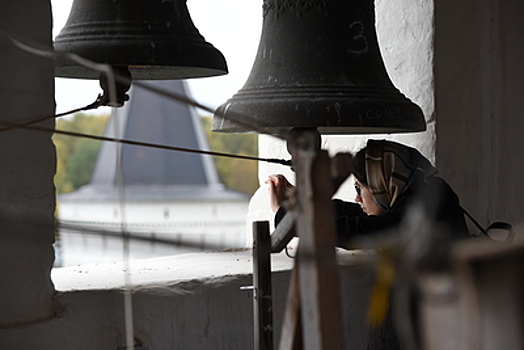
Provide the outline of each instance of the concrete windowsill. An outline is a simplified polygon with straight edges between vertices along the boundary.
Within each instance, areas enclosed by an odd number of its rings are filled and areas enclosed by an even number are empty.
[[[60,292],[86,290],[124,289],[126,285],[136,288],[151,285],[170,285],[185,281],[217,279],[229,276],[246,275],[252,274],[253,269],[252,250],[247,248],[233,251],[203,252],[183,254],[166,257],[129,261],[127,265],[130,271],[128,284],[126,281],[126,263],[106,263],[81,265],[72,267],[56,268],[52,270],[52,277],[56,290]],[[359,264],[368,262],[374,257],[373,253],[361,251],[348,251],[338,250],[339,261],[344,265],[349,264]],[[282,253],[271,255],[272,272],[290,270],[293,266],[295,260]]]
[[[252,249],[243,249],[232,251],[206,252],[182,254],[166,257],[129,261],[128,264],[122,263],[106,263],[81,265],[72,267],[56,268],[52,270],[52,277],[56,290],[60,292],[84,290],[94,290],[123,289],[127,284],[134,288],[149,285],[167,285],[184,281],[213,279],[226,276],[251,274],[253,270]],[[293,266],[294,260],[282,254],[272,254],[272,271],[288,270]],[[129,270],[129,283],[126,283],[126,264]]]

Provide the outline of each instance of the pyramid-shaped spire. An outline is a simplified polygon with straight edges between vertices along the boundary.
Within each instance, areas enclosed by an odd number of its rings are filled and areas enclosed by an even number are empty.
[[[124,228],[134,239],[132,253],[142,257],[151,257],[190,251],[203,244],[208,244],[212,247],[236,248],[246,246],[245,219],[249,196],[226,188],[219,181],[211,155],[170,150],[104,141],[101,145],[91,182],[75,191],[58,195],[58,218],[61,224],[72,225],[69,229],[62,227],[60,231],[61,246],[63,250],[64,261],[92,261],[90,256],[101,256],[105,259],[121,259],[123,253],[105,236],[112,231],[120,233]],[[124,108],[113,111],[105,132],[107,137],[202,150],[208,149],[207,140],[201,123],[193,107],[137,87],[130,91],[130,99]],[[155,87],[188,97],[186,82],[178,80],[151,82]],[[82,239],[78,241],[78,232],[82,232]],[[84,233],[83,228],[90,229]],[[99,232],[103,238],[97,236]]]
[[[59,195],[59,202],[80,201],[117,200],[122,196],[118,189],[119,183],[126,186],[125,196],[126,200],[141,201],[214,200],[245,198],[244,194],[226,189],[220,182],[211,156],[203,154],[169,150],[103,141],[102,142],[90,183],[74,192]],[[105,131],[105,137],[136,141],[199,150],[209,150],[205,132],[194,107],[139,87],[133,87],[130,92],[130,99],[123,108],[114,109]],[[148,82],[157,88],[190,98],[186,81],[181,80]],[[118,171],[119,162],[117,157],[119,146],[121,156],[122,182],[119,178]]]
[[[104,136],[129,140],[202,150],[208,150],[207,140],[200,121],[193,107],[140,88],[136,87],[131,90],[130,99],[122,109],[114,109]],[[219,184],[216,170],[211,158],[200,154],[166,150],[123,144],[121,152],[123,171],[123,180],[125,185],[190,185],[215,186]],[[101,146],[91,181],[92,185],[116,186],[117,181],[117,167],[116,154],[118,145],[114,143],[104,142]],[[189,97],[187,83],[182,80],[150,82],[157,87],[184,96]]]

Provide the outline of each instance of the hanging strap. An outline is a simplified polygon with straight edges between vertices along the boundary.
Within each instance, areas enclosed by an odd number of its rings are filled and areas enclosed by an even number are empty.
[[[492,229],[501,229],[506,230],[508,231],[508,235],[505,240],[504,242],[509,243],[513,243],[516,234],[511,224],[503,222],[495,222],[491,224],[490,224],[487,229],[486,231],[488,232]]]
[[[493,229],[502,229],[508,231],[508,235],[505,240],[506,243],[513,243],[516,233],[513,229],[512,225],[508,223],[499,221],[493,223],[489,225],[487,229],[485,229],[468,213],[465,209],[461,207],[461,208],[464,213],[475,225],[480,231],[482,235],[484,235],[490,239],[489,231]]]
[[[466,216],[475,224],[482,234],[488,237],[489,237],[489,235],[487,231],[462,207],[460,207]]]

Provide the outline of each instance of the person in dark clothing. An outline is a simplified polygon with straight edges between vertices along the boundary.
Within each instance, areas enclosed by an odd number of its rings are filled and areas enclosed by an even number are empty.
[[[353,175],[355,179],[356,203],[334,199],[337,228],[337,246],[348,249],[352,248],[353,240],[387,232],[401,235],[404,232],[396,231],[409,216],[413,208],[421,209],[428,221],[428,225],[438,233],[439,243],[465,238],[469,235],[464,216],[464,212],[459,203],[459,198],[447,183],[437,175],[437,169],[416,149],[395,142],[383,140],[369,140],[364,148],[357,152],[353,158]],[[397,317],[394,322],[393,310],[388,307],[381,327],[377,328],[370,341],[377,341],[383,349],[396,350],[402,348],[416,349],[418,341],[417,328],[418,318],[416,306],[413,301],[418,298],[417,290],[411,290],[409,284],[391,295],[402,296],[407,295],[410,302],[402,306],[402,312],[396,312]],[[282,205],[287,198],[287,194],[292,187],[283,175],[273,175],[268,178],[271,208],[275,213],[275,225],[284,217],[286,211]],[[430,248],[434,253],[439,254],[439,244]],[[399,334],[403,334],[403,348],[399,340]],[[397,326],[404,324],[402,333]],[[399,315],[403,317],[400,323]],[[412,327],[407,330],[406,325]]]
[[[452,238],[463,238],[469,235],[458,197],[446,181],[436,175],[438,171],[417,149],[395,142],[384,140],[369,140],[364,148],[357,152],[353,158],[353,174],[355,178],[356,203],[333,199],[336,210],[337,232],[337,246],[350,248],[350,241],[357,236],[375,234],[398,227],[412,206],[421,206],[428,217],[442,229],[447,230]],[[276,225],[283,218],[285,211],[281,204],[286,200],[287,192],[292,186],[283,175],[271,175],[268,179],[271,209],[276,212],[275,219]]]
[[[353,158],[353,175],[355,179],[356,203],[334,199],[337,228],[337,246],[348,249],[353,248],[352,243],[359,239],[383,233],[387,233],[414,239],[422,232],[404,232],[401,225],[409,218],[414,208],[424,213],[429,227],[437,233],[437,240],[429,242],[432,251],[429,257],[440,261],[429,260],[432,267],[445,265],[446,257],[440,254],[449,242],[469,236],[464,216],[464,212],[459,203],[459,198],[445,180],[437,176],[437,170],[417,149],[394,142],[383,140],[369,140],[364,148],[357,152]],[[408,283],[390,294],[386,299],[409,300],[398,304],[394,311],[390,306],[379,313],[382,324],[373,338],[382,344],[382,348],[390,350],[407,349],[416,349],[419,342],[418,333],[418,314],[415,301],[418,297],[417,290]],[[287,199],[287,195],[293,186],[281,175],[273,175],[268,178],[271,208],[275,213],[275,225],[284,217],[286,211],[282,205]],[[376,281],[378,287],[385,287]],[[390,302],[382,300],[382,305]]]

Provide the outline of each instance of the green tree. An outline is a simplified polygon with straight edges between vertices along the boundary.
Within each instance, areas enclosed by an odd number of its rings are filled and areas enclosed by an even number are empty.
[[[214,160],[220,178],[226,187],[241,192],[252,195],[259,186],[258,181],[258,161],[240,159],[220,156],[215,156]],[[203,124],[208,138],[210,147],[212,151],[232,154],[238,154],[252,156],[258,156],[258,134],[241,134],[229,133],[211,132],[211,126],[212,118],[208,117],[202,117]]]
[[[57,151],[57,171],[55,177],[55,185],[58,193],[70,192],[89,183],[97,157],[101,141],[78,137],[73,137],[61,134],[55,134],[53,138]],[[258,163],[254,161],[220,156],[215,156],[214,160],[220,179],[228,188],[248,194],[253,194],[258,187]],[[258,136],[254,134],[240,134],[211,132],[211,117],[203,117],[202,121],[212,151],[230,154],[237,154],[253,156],[258,156]],[[101,135],[110,116],[106,115],[101,116],[78,113],[71,118],[62,118],[57,121],[57,129],[88,134]]]
[[[89,183],[100,145],[100,141],[90,139],[59,134],[54,134],[53,139],[57,152],[57,171],[55,177],[55,186],[58,193],[63,193],[72,191],[88,183]],[[72,118],[62,118],[57,120],[56,127],[59,130],[76,132],[95,135],[101,135],[105,129],[109,116],[107,115],[89,115],[81,113],[77,113]]]

